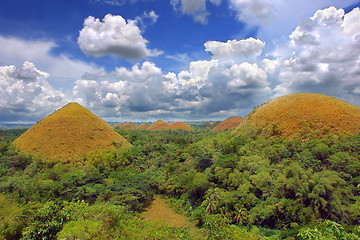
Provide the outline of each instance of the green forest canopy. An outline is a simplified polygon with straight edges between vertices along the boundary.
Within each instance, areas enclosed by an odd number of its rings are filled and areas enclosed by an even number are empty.
[[[209,239],[358,239],[360,214],[360,135],[325,136],[321,139],[313,139],[305,142],[296,138],[289,140],[271,134],[259,136],[253,131],[244,132],[240,135],[234,136],[230,131],[211,133],[209,128],[198,127],[193,132],[168,130],[164,131],[116,130],[134,146],[128,149],[118,149],[101,154],[96,152],[76,164],[48,163],[32,156],[17,151],[11,143],[23,131],[19,130],[0,130],[0,203],[0,237],[7,239],[73,239],[80,236],[84,239],[116,238],[141,239],[145,236],[151,239],[200,239],[188,229],[155,226],[141,219],[141,211],[156,194],[164,195],[173,207],[195,221],[202,232],[202,238]]]

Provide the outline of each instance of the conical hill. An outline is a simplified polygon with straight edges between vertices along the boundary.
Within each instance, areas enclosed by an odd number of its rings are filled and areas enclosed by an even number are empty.
[[[175,130],[180,129],[188,131],[192,131],[193,130],[191,126],[189,124],[182,122],[176,122],[174,123],[169,123],[169,129]]]
[[[14,141],[14,145],[20,150],[40,157],[47,160],[61,161],[66,162],[79,159],[94,151],[111,150],[116,148],[116,146],[121,146],[125,147],[130,145],[124,138],[115,132],[111,126],[102,119],[91,112],[87,109],[76,103],[72,102],[43,119],[34,125],[18,138]]]
[[[269,102],[259,107],[246,117],[246,119],[236,128],[235,132],[239,132],[242,129],[253,128],[258,130],[261,129],[268,131],[272,131],[274,134],[289,138],[297,136],[303,139],[317,137],[321,137],[327,134],[337,135],[347,133],[354,134],[360,132],[360,108],[351,104],[333,97],[325,95],[313,93],[296,93],[280,97]]]
[[[213,128],[212,132],[218,131],[222,131],[226,129],[232,130],[233,129],[237,127],[244,119],[243,117],[235,116],[234,116],[226,119],[220,123],[214,128]]]
[[[166,128],[168,124],[168,123],[165,122],[161,120],[159,120],[154,123],[148,128],[146,129],[149,130],[161,130],[166,129]]]

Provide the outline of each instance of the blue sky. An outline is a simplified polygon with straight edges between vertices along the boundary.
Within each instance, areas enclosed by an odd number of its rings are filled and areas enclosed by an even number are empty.
[[[0,4],[0,122],[32,122],[37,121],[71,101],[76,101],[108,121],[203,120],[221,120],[233,115],[246,116],[253,108],[279,96],[296,92],[316,92],[330,95],[360,106],[360,2],[352,0],[326,0],[289,2],[284,0],[82,0],[75,1],[57,0],[3,0]]]

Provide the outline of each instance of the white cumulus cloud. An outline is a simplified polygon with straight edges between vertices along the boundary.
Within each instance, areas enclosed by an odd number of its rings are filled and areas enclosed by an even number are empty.
[[[52,88],[46,79],[50,76],[48,73],[38,70],[33,63],[27,61],[21,67],[17,68],[13,65],[4,66],[0,66],[0,120],[4,122],[8,121],[8,122],[20,120],[25,121],[32,121],[41,119],[58,107],[62,106],[68,99],[63,93]]]
[[[135,20],[126,21],[122,16],[107,14],[102,21],[100,19],[90,16],[85,19],[83,28],[80,32],[78,39],[79,48],[87,55],[92,55],[96,57],[108,55],[116,55],[126,59],[136,59],[153,56],[161,55],[163,52],[156,49],[148,49],[147,47],[148,41],[141,35],[141,31],[137,25]],[[156,18],[155,13],[149,13],[149,17],[154,20]]]
[[[275,9],[274,1],[270,0],[230,0],[230,5],[233,10],[237,13],[237,18],[241,21],[252,24],[258,24],[262,25],[267,24],[275,17]]]
[[[358,105],[360,104],[360,96],[357,90],[360,86],[360,29],[359,25],[360,13],[359,8],[355,8],[350,12],[345,14],[344,10],[330,7],[325,9],[317,11],[314,16],[303,21],[293,32],[290,36],[290,47],[293,52],[293,56],[283,61],[278,78],[280,83],[275,88],[275,97],[289,93],[302,91],[323,93],[337,97]]]
[[[228,83],[228,87],[232,92],[239,93],[243,93],[248,91],[252,89],[257,90],[262,88],[266,88],[270,85],[267,81],[267,75],[265,71],[257,66],[257,64],[252,64],[245,62],[238,65],[234,65],[229,69],[226,70],[226,74],[232,79]]]
[[[211,53],[213,59],[230,60],[242,60],[242,61],[251,59],[254,60],[254,58],[260,55],[265,45],[265,43],[259,39],[255,39],[251,37],[251,38],[240,40],[228,40],[227,42],[213,41],[209,41],[204,44],[206,51]]]
[[[84,73],[97,71],[101,69],[93,64],[74,59],[67,55],[63,54],[56,56],[50,53],[57,45],[54,41],[48,40],[28,40],[12,37],[6,37],[0,36],[0,46],[7,46],[0,48],[0,65],[14,65],[18,66],[22,65],[26,60],[35,63],[38,68],[45,72],[49,73],[52,78],[72,79],[80,78]]]

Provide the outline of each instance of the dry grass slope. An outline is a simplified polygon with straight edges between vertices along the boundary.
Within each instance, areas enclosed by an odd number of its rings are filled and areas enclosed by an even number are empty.
[[[277,127],[276,134],[289,138],[296,136],[303,138],[321,137],[326,134],[330,133],[336,135],[347,133],[353,134],[360,132],[360,108],[349,103],[343,101],[336,98],[320,94],[310,93],[296,93],[280,97],[269,102],[256,109],[250,114],[246,118],[236,129],[235,132],[239,132],[243,129],[249,128],[262,129]]]
[[[91,152],[95,151],[110,150],[114,149],[118,146],[126,147],[131,145],[125,139],[115,132],[111,126],[103,120],[82,106],[76,103],[70,103],[52,114],[46,117],[34,125],[27,131],[14,141],[14,145],[20,150],[40,157],[47,160],[67,162],[80,159]]]
[[[183,122],[167,123],[161,120],[158,120],[158,121],[151,125],[147,130],[176,130],[180,129],[184,130],[191,131],[193,130],[191,126]]]
[[[226,129],[232,130],[233,129],[237,127],[244,119],[243,117],[235,116],[234,116],[226,119],[222,122],[218,124],[215,128],[213,128],[212,132],[218,131],[222,131]]]

